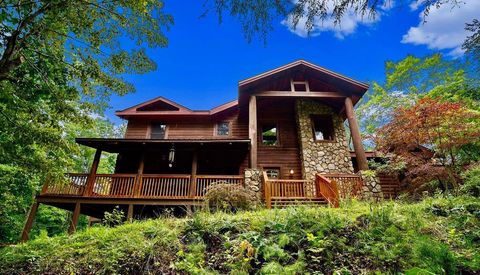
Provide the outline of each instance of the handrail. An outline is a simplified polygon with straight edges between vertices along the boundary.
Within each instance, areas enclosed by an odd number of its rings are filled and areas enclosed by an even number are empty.
[[[262,178],[264,189],[265,203],[267,208],[271,208],[271,195],[270,184],[267,173],[264,170],[262,173]]]
[[[108,197],[137,198],[156,198],[177,199],[181,198],[198,199],[203,199],[210,186],[217,183],[235,184],[244,186],[244,178],[240,175],[197,175],[193,177],[189,174],[94,174],[91,194],[86,195],[86,186],[89,174],[70,173],[66,175],[69,180],[69,183],[47,181],[44,185],[41,191],[41,195],[75,196]]]
[[[314,182],[312,180],[298,179],[269,179],[265,171],[263,171],[262,176],[264,194],[266,207],[271,208],[272,204],[272,200],[279,200],[283,199],[294,200],[309,200],[318,198],[318,194],[315,190]]]
[[[353,174],[321,174],[322,176],[331,181],[335,181],[339,194],[340,198],[350,198],[358,196],[361,192],[362,186],[363,188],[363,183],[362,179],[359,175]]]
[[[320,195],[324,197],[332,207],[338,208],[339,206],[339,194],[336,182],[334,180],[330,180],[323,176],[319,174],[316,174],[316,184],[317,190],[320,194]]]

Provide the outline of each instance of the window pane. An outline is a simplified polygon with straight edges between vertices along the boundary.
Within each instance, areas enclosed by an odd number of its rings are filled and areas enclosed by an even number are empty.
[[[163,139],[165,138],[166,126],[165,124],[155,123],[151,125],[151,138],[154,139]]]
[[[333,121],[331,116],[313,116],[312,119],[313,128],[314,136],[315,140],[334,140],[334,132]]]
[[[278,179],[280,176],[280,169],[278,168],[266,168],[265,171],[269,179]]]
[[[262,126],[262,144],[267,145],[277,145],[278,140],[277,135],[277,129],[275,124],[267,124]]]
[[[222,122],[217,124],[217,135],[222,136],[228,136],[229,134],[229,126],[230,126],[228,122]]]

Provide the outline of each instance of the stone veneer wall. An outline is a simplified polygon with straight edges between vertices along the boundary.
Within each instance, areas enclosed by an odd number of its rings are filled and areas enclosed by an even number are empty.
[[[245,169],[244,176],[245,183],[245,187],[246,189],[251,191],[253,195],[253,196],[252,200],[256,201],[260,201],[262,197],[262,170],[258,169]]]
[[[353,174],[354,172],[346,139],[345,129],[342,118],[335,113],[331,108],[327,106],[308,99],[298,99],[296,103],[296,112],[299,138],[301,159],[302,164],[303,176],[306,179],[313,180],[316,173],[342,173]],[[311,119],[311,115],[318,115],[320,114],[327,114],[332,115],[333,120],[335,141],[314,141]]]
[[[380,179],[379,178],[374,171],[369,170],[367,171],[361,171],[358,173],[362,178],[364,184],[362,190],[362,194],[361,194],[363,199],[369,199],[378,200],[383,198],[383,195],[380,183]]]

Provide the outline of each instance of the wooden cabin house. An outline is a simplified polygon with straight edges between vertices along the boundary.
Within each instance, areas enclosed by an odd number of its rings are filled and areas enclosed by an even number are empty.
[[[158,207],[198,205],[202,203],[209,186],[216,183],[241,184],[253,191],[268,205],[308,202],[319,203],[330,202],[336,191],[332,187],[332,181],[343,186],[361,186],[363,180],[353,171],[367,169],[367,161],[353,108],[370,86],[365,83],[355,80],[303,60],[299,60],[238,82],[238,99],[209,110],[192,110],[162,96],[115,113],[129,122],[124,138],[118,139],[88,138],[76,138],[77,143],[97,149],[89,174],[69,174],[70,183],[66,185],[47,183],[36,199],[26,223],[22,238],[27,239],[38,205],[42,203],[73,211],[70,233],[74,231],[80,213],[101,219],[105,211],[110,211],[117,205],[123,209],[129,218],[152,215]],[[114,174],[96,174],[102,152],[118,153]],[[347,120],[353,145],[354,168],[346,136],[345,122]]]

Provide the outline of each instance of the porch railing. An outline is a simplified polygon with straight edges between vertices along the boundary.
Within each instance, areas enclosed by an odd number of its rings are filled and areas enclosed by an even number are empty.
[[[264,171],[263,176],[265,203],[269,209],[272,205],[272,200],[288,199],[299,200],[324,199],[333,207],[338,207],[341,198],[353,197],[359,194],[363,185],[361,177],[354,174],[317,174],[315,180],[298,180],[276,179],[269,179]]]
[[[91,188],[91,192],[87,193],[88,174],[67,174],[67,183],[63,182],[47,182],[41,192],[42,195],[58,195],[81,196],[102,197],[135,198],[168,198],[175,199],[188,198],[203,199],[210,186],[221,183],[223,184],[244,185],[244,180],[243,176],[237,175],[197,175],[193,177],[190,175],[142,174],[144,175],[131,174],[96,174]]]
[[[356,197],[360,195],[363,186],[363,182],[360,176],[355,174],[320,174],[325,178],[336,183],[338,189],[339,197],[343,199]]]

